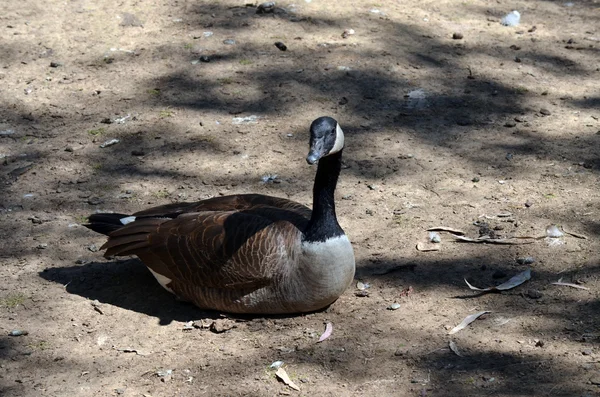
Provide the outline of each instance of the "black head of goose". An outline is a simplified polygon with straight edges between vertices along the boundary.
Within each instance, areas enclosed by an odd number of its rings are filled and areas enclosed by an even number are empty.
[[[256,194],[246,194],[217,197],[193,203],[177,203],[152,208],[130,215],[109,213],[90,215],[87,227],[95,231],[110,236],[101,249],[106,249],[105,257],[137,255],[148,268],[163,287],[184,300],[192,302],[201,308],[237,313],[274,314],[309,312],[323,308],[332,303],[344,292],[354,277],[355,261],[352,246],[338,222],[335,211],[334,192],[341,168],[344,134],[337,121],[329,117],[321,117],[313,121],[310,128],[310,149],[306,161],[310,164],[318,163],[313,192],[313,209],[286,199]]]

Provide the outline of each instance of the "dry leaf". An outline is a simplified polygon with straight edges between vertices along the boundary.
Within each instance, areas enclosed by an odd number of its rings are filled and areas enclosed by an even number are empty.
[[[416,249],[419,251],[425,252],[430,251],[436,251],[440,249],[440,244],[426,243],[419,242],[418,244],[417,242]]]
[[[574,232],[568,231],[563,227],[562,229],[564,233],[568,234],[574,237],[581,239],[586,239],[587,241],[588,237],[587,236],[580,234]]]
[[[460,241],[470,242],[475,243],[489,243],[494,244],[517,245],[521,245],[534,243],[529,241],[524,242],[512,241],[512,239],[492,239],[488,237],[482,237],[475,239],[463,236],[453,235],[454,238]],[[515,239],[524,239],[521,237],[515,237]],[[529,237],[524,237],[527,238]]]
[[[553,285],[562,286],[566,286],[578,289],[587,290],[589,290],[589,288],[575,284],[572,283],[562,282],[562,278],[557,281],[559,282],[550,283]]]
[[[531,278],[531,269],[526,269],[526,270],[514,276],[507,281],[495,287],[490,287],[483,289],[478,288],[473,286],[465,279],[465,281],[469,288],[472,290],[484,292],[492,292],[508,290],[520,285]]]
[[[324,341],[326,339],[331,336],[332,330],[333,330],[332,323],[328,322],[327,324],[326,322],[326,328],[324,332],[320,337],[317,343]]]
[[[443,231],[448,232],[454,234],[460,235],[464,235],[466,233],[461,230],[449,227],[439,226],[437,227],[433,227],[426,230],[429,231]]]
[[[297,391],[300,391],[300,389],[289,377],[286,371],[281,367],[276,371],[276,373],[275,374],[277,378],[281,380],[284,384],[288,385],[291,388]]]
[[[451,330],[450,330],[448,334],[453,334],[458,332],[466,327],[471,323],[481,316],[485,314],[490,313],[490,311],[482,311],[468,316],[458,325]]]
[[[449,341],[449,347],[453,353],[454,352],[457,356],[462,357],[463,357],[463,355],[459,350],[457,345],[453,340]]]

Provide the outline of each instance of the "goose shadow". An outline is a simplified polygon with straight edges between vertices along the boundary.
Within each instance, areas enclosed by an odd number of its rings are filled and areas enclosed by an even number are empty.
[[[47,268],[38,273],[41,278],[63,285],[68,293],[78,295],[85,298],[158,318],[160,325],[167,325],[174,321],[185,322],[202,319],[216,320],[222,318],[229,318],[241,322],[265,319],[282,319],[326,311],[330,306],[308,313],[272,315],[258,314],[237,314],[201,309],[191,303],[177,299],[174,295],[166,291],[159,285],[143,263],[136,258],[103,262],[92,262],[81,265],[55,268]]]
[[[46,280],[64,285],[67,292],[89,299],[94,300],[158,318],[160,325],[167,325],[174,321],[186,322],[199,319],[216,319],[224,317],[218,312],[200,309],[188,302],[178,301],[176,297],[162,288],[156,281],[143,263],[138,258],[105,262],[91,262],[83,265],[55,268],[47,268],[40,272],[39,276]]]

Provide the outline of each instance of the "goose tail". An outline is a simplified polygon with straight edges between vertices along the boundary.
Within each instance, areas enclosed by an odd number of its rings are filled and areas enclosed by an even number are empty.
[[[101,234],[108,235],[112,232],[117,230],[121,228],[128,223],[132,222],[135,218],[135,217],[123,214],[113,213],[99,213],[90,215],[88,219],[88,223],[83,225],[89,229]]]

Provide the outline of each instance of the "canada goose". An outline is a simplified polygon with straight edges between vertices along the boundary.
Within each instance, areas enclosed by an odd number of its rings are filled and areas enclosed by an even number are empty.
[[[107,213],[90,215],[87,227],[110,237],[101,249],[106,249],[105,257],[137,255],[164,288],[184,300],[192,302],[201,308],[234,313],[278,314],[316,311],[331,304],[344,292],[354,277],[355,261],[352,245],[336,220],[334,193],[341,167],[342,152],[344,147],[344,134],[337,121],[329,117],[320,117],[312,122],[310,129],[310,149],[306,160],[310,165],[319,162],[313,189],[313,211],[303,205],[286,199],[256,194],[245,194],[217,197],[192,203],[175,203],[152,208],[130,215]]]

